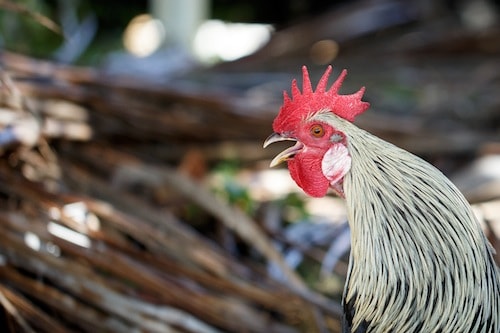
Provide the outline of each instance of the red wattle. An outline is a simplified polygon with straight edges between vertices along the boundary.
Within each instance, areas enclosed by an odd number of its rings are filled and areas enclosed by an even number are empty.
[[[328,179],[323,174],[321,166],[321,159],[316,156],[309,156],[305,154],[298,154],[292,159],[288,161],[288,167],[292,178],[303,191],[310,196],[315,197],[324,197],[327,193],[330,183]]]

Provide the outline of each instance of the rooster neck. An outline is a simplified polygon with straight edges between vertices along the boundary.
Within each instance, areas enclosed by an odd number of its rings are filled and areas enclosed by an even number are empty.
[[[357,128],[359,141],[351,137],[349,148],[352,160],[351,170],[344,180],[344,187],[350,218],[350,223],[354,239],[359,238],[369,238],[398,236],[412,241],[414,247],[408,247],[412,244],[393,244],[402,246],[399,250],[406,252],[421,246],[432,248],[434,252],[448,252],[465,247],[469,244],[483,242],[483,237],[480,228],[467,201],[451,182],[439,170],[416,156]]]
[[[352,236],[351,265],[344,298],[345,305],[351,313],[351,326],[356,327],[371,325],[381,331],[431,331],[438,327],[450,332],[473,331],[481,320],[494,330],[499,330],[500,295],[499,276],[485,238],[467,202],[451,182],[435,168],[417,157],[382,140],[352,125],[344,132],[349,134],[349,150],[352,160],[351,170],[344,178],[344,190]]]

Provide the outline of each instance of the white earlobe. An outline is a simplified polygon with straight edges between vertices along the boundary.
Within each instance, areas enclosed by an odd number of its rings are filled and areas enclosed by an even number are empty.
[[[347,147],[343,144],[339,143],[334,145],[327,151],[323,157],[322,162],[322,171],[324,175],[330,182],[332,186],[341,180],[350,169],[351,165],[351,158],[348,151]]]

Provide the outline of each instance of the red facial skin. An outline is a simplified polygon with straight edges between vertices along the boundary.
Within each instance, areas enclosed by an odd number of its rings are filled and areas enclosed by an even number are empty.
[[[301,151],[288,161],[288,166],[291,176],[298,185],[309,195],[313,197],[322,197],[326,195],[328,189],[331,185],[331,181],[324,175],[322,168],[322,161],[325,154],[333,145],[344,144],[345,138],[343,134],[334,130],[331,126],[321,123],[308,123],[306,122],[299,125],[293,136],[304,145]],[[322,128],[322,133],[319,135],[313,131]]]

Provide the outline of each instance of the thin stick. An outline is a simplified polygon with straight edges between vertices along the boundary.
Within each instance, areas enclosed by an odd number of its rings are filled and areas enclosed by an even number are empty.
[[[27,322],[20,314],[15,307],[4,294],[3,289],[3,285],[0,289],[0,302],[8,313],[13,317],[22,328],[25,332],[30,333],[35,333],[35,332]]]

